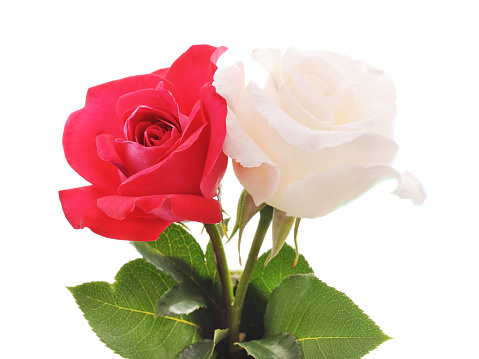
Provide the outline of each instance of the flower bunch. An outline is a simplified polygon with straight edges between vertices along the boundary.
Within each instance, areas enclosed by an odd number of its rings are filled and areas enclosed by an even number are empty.
[[[60,199],[66,218],[75,229],[87,227],[101,236],[130,241],[143,257],[126,264],[119,272],[113,285],[101,282],[87,283],[70,289],[93,329],[104,343],[125,358],[245,358],[359,358],[389,338],[349,298],[317,279],[303,256],[284,243],[294,225],[295,241],[301,218],[314,218],[326,215],[358,197],[381,181],[395,179],[399,183],[395,194],[419,204],[426,198],[421,185],[409,172],[401,174],[391,166],[398,149],[393,139],[393,122],[396,112],[394,84],[382,71],[343,55],[324,52],[302,52],[290,47],[285,53],[274,49],[255,50],[253,57],[271,74],[264,88],[253,82],[246,84],[242,63],[218,69],[215,63],[226,48],[199,45],[191,47],[168,68],[99,85],[88,90],[85,108],[71,114],[65,126],[63,144],[68,164],[92,185],[60,191]],[[224,252],[223,240],[239,231],[239,241],[246,225],[258,213],[259,223],[246,263],[237,283],[233,283]],[[217,191],[227,167],[228,157],[232,159],[233,169],[244,190],[239,198],[236,225],[228,235]],[[205,252],[180,224],[185,221],[203,222],[211,241]],[[271,225],[273,247],[259,258],[260,249]]]

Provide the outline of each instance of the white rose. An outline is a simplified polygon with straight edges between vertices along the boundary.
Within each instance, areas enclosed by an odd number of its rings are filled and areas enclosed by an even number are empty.
[[[323,216],[356,198],[381,181],[393,178],[399,182],[397,193],[401,198],[411,198],[417,205],[424,201],[425,195],[420,183],[407,172],[402,182],[399,172],[391,166],[399,146],[393,141],[393,122],[396,112],[394,83],[382,71],[346,56],[327,52],[301,52],[291,47],[284,55],[279,50],[269,49],[256,50],[252,56],[271,73],[263,91],[252,81],[245,88],[242,64],[220,69],[216,72],[214,84],[218,92],[227,99],[229,108],[227,120],[227,135],[224,146],[224,152],[233,159],[234,170],[239,181],[252,196],[256,205],[264,202],[285,212],[289,216],[311,218]]]

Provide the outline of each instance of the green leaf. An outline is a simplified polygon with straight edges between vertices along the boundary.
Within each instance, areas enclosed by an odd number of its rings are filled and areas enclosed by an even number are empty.
[[[299,344],[291,334],[287,333],[278,333],[280,334],[273,335],[264,339],[249,341],[236,344],[246,349],[249,355],[250,355],[257,359],[301,359],[302,355]]]
[[[177,282],[181,282],[185,278],[193,280],[195,276],[206,277],[206,269],[203,251],[192,235],[188,233],[185,229],[176,224],[171,224],[160,236],[157,241],[143,242],[136,241],[131,243],[138,251],[146,259],[171,277]]]
[[[208,359],[213,358],[214,353],[214,349],[221,340],[227,336],[229,330],[227,329],[222,330],[218,329],[214,331],[214,336],[213,340],[209,339],[202,342],[198,342],[191,345],[180,353],[178,359]]]
[[[281,283],[271,294],[265,314],[265,336],[286,332],[296,337],[301,347],[305,359],[359,359],[385,341],[389,339],[373,321],[357,306],[346,295],[327,285],[310,274],[296,275],[284,279]]]
[[[182,315],[175,317],[166,316],[160,317],[155,316],[155,305],[159,298],[175,284],[173,280],[143,259],[137,259],[124,265],[116,275],[114,284],[103,282],[92,282],[69,288],[79,306],[93,330],[107,346],[125,358],[134,359],[176,359],[181,351],[193,343],[201,340],[199,326],[195,315]]]
[[[263,321],[265,311],[271,293],[281,282],[285,278],[290,275],[312,273],[313,271],[308,264],[304,257],[300,254],[297,264],[293,269],[293,266],[296,256],[295,250],[286,243],[278,254],[265,267],[265,263],[271,252],[269,251],[263,254],[258,260],[253,272],[246,296],[243,312],[242,321],[243,329],[247,334],[247,339],[258,339],[263,337],[264,330]]]
[[[155,313],[158,316],[173,316],[181,314],[188,314],[202,307],[207,307],[207,304],[202,293],[195,284],[188,280],[184,280],[184,281],[169,289],[158,301],[156,306]]]
[[[214,263],[214,256],[206,258],[200,246],[193,237],[185,229],[178,225],[172,224],[162,233],[157,241],[145,242],[130,242],[142,256],[159,269],[170,276],[178,283],[183,283],[188,287],[188,291],[196,293],[196,297],[203,296],[204,300],[197,300],[195,304],[210,303],[215,308],[219,310],[221,307],[222,299],[215,287],[217,282],[216,269],[212,271],[211,263],[207,263],[207,260]],[[192,308],[190,306],[185,307],[186,313]]]

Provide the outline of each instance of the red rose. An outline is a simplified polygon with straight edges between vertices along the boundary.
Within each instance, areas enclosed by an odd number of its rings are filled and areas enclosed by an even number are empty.
[[[88,227],[94,232],[105,237],[137,241],[156,240],[161,232],[173,222],[188,220],[206,223],[218,223],[221,219],[221,207],[216,199],[217,189],[226,169],[227,159],[222,150],[226,132],[225,121],[227,110],[226,101],[217,94],[212,83],[218,57],[227,49],[198,45],[190,48],[174,62],[170,68],[157,71],[151,74],[130,77],[101,85],[88,89],[85,108],[71,114],[65,125],[63,143],[66,158],[71,167],[92,185],[58,192],[65,216],[75,229]]]

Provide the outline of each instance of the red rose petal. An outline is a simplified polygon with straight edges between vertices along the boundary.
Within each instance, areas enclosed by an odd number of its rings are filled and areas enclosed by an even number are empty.
[[[160,69],[152,73],[157,75],[159,76],[164,77],[165,77],[167,73],[169,70],[169,68],[162,68],[164,69]]]
[[[210,124],[210,135],[208,153],[205,164],[205,167],[200,187],[204,196],[208,198],[212,198],[216,196],[217,189],[226,170],[228,161],[227,157],[223,152],[223,146],[226,134],[226,124],[225,120],[227,113],[227,109],[226,100],[216,93],[214,86],[210,85],[202,88],[200,95],[204,114]]]
[[[143,145],[147,146],[151,145],[149,138],[146,134],[150,128],[164,129],[163,133],[173,130],[181,131],[178,118],[169,112],[164,110],[145,106],[138,106],[126,120],[124,128],[125,139],[137,142]],[[156,139],[159,140],[162,136]]]
[[[221,221],[222,217],[220,205],[218,201],[211,199],[207,199],[201,196],[177,194],[170,195],[150,196],[138,198],[137,202],[137,206],[143,210],[144,212],[169,221],[176,222],[187,220],[203,223],[217,223]]]
[[[171,113],[174,117],[178,118],[178,106],[171,92],[164,89],[144,89],[121,96],[118,100],[116,106],[117,118],[124,121],[125,121],[130,113],[139,106],[156,107],[161,108]]]
[[[208,132],[204,125],[184,142],[179,147],[160,163],[132,176],[124,181],[119,187],[119,191],[121,195],[130,196],[145,196],[161,194],[194,194],[201,195],[200,183],[204,169],[204,165],[206,157],[206,149],[208,146]]]
[[[177,139],[179,138],[178,132],[170,132],[170,134],[175,134],[175,138],[170,135],[168,140],[165,141],[162,145],[154,147],[145,147],[135,142],[119,140],[116,141],[119,156],[131,175],[133,175],[154,165],[171,151],[175,149]]]
[[[97,200],[102,197],[107,196],[108,194],[92,186],[88,186],[61,191],[60,190],[59,195],[63,210],[67,219],[74,229],[89,227],[93,232],[105,237],[123,240],[136,241],[150,241],[158,239],[159,235],[172,223],[163,219],[151,218],[145,218],[129,216],[122,220],[113,219],[106,215],[97,205]]]
[[[119,171],[121,171],[125,178],[131,176],[130,170],[125,166],[124,162],[118,153],[118,148],[114,136],[107,134],[101,134],[96,137],[96,142],[98,157],[104,161],[109,162],[116,166]]]
[[[126,218],[130,214],[134,211],[136,204],[137,197],[130,197],[115,195],[108,196],[102,197],[97,199],[97,205],[108,217],[113,218],[118,220],[122,220]]]
[[[155,75],[143,75],[126,78],[100,85],[89,89],[87,95],[86,104],[84,108],[71,114],[66,123],[63,136],[63,145],[66,159],[72,168],[87,181],[104,190],[115,191],[121,180],[117,168],[110,163],[103,161],[97,154],[96,137],[101,134],[109,134],[115,137],[123,137],[123,128],[116,115],[116,104],[119,97],[125,94],[147,88],[156,88],[160,78]]]
[[[174,62],[165,76],[170,82],[174,83],[183,103],[180,107],[180,111],[188,116],[200,95],[200,89],[206,84],[213,82],[213,76],[217,68],[216,63],[220,55],[226,51],[226,47],[221,47],[217,48],[209,45],[196,45],[191,47]]]

